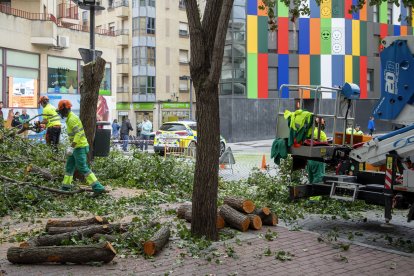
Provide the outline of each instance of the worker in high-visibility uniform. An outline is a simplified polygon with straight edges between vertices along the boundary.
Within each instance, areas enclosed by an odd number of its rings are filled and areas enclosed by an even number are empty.
[[[47,130],[46,131],[46,143],[55,147],[59,144],[59,140],[61,132],[61,126],[60,117],[56,111],[56,108],[49,103],[49,98],[46,96],[41,96],[39,100],[39,104],[43,107],[42,116],[43,114],[43,119],[42,123],[47,125],[46,126]]]
[[[307,163],[306,169],[308,174],[308,179],[310,184],[322,182],[325,174],[325,163],[317,161],[312,160],[308,160]],[[314,140],[317,140],[321,142],[327,142],[327,137],[324,131],[325,127],[325,121],[321,118],[316,118],[315,123],[314,136]],[[320,134],[318,138],[318,133]]]
[[[87,155],[89,151],[89,146],[83,127],[82,123],[78,116],[74,114],[71,110],[72,105],[70,101],[66,100],[61,100],[58,105],[58,111],[62,118],[66,118],[67,131],[71,146],[66,150],[67,160],[65,170],[65,175],[62,184],[62,189],[67,190],[72,188],[73,175],[76,168],[81,174],[85,176],[87,183],[91,186],[94,193],[99,194],[104,192],[105,188],[97,179],[94,173],[90,169],[87,163]]]

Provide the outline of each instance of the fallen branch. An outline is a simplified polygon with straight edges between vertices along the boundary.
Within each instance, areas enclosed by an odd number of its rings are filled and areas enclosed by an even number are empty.
[[[113,260],[116,254],[115,250],[109,242],[105,242],[100,244],[92,245],[70,246],[55,246],[51,247],[47,246],[43,247],[28,247],[30,248],[12,247],[7,250],[7,258],[9,262],[16,264],[33,264],[53,262],[58,263],[69,263],[82,264],[92,262],[101,262],[108,263]]]
[[[108,224],[108,222],[107,218],[99,216],[94,216],[94,217],[86,219],[80,220],[61,220],[49,219],[46,225],[47,232],[49,228],[54,227],[76,227],[87,226],[97,224]]]
[[[165,245],[168,241],[170,236],[170,231],[169,226],[165,225],[157,231],[151,238],[151,239],[145,242],[144,243],[144,253],[149,256],[152,256],[160,252]]]
[[[41,176],[43,179],[51,181],[52,180],[56,179],[56,178],[51,172],[46,169],[41,168],[33,164],[29,164],[26,168],[26,173],[32,173]]]

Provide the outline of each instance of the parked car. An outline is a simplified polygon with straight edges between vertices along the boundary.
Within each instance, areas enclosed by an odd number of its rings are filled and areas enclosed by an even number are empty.
[[[170,147],[180,147],[187,148],[196,147],[197,143],[197,126],[196,122],[192,121],[176,121],[172,122],[164,123],[160,128],[155,134],[154,141],[154,152],[162,154],[164,153],[166,143]],[[226,148],[226,142],[224,138],[220,135],[220,155],[222,155]]]

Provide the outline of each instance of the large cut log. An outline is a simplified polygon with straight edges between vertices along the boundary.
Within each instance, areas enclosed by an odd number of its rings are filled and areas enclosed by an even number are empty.
[[[168,241],[170,236],[170,230],[168,226],[164,224],[151,238],[151,239],[144,242],[144,253],[149,256],[152,256],[160,252],[165,245]]]
[[[42,246],[48,246],[61,245],[63,241],[73,238],[81,239],[85,237],[92,237],[93,235],[98,233],[103,234],[109,234],[115,232],[126,232],[130,224],[111,224],[109,225],[95,225],[87,227],[80,228],[76,231],[59,234],[53,235],[47,235],[35,237],[30,239],[26,242],[21,243],[19,247]]]
[[[180,205],[177,210],[177,217],[181,219],[185,219],[185,214],[189,209],[191,212],[192,206],[191,204],[182,204],[184,205]]]
[[[177,210],[177,217],[181,219],[185,219],[186,221],[191,223],[192,219],[192,205],[188,204],[182,204]],[[225,222],[222,216],[221,217],[219,213],[217,213],[217,218],[216,225],[217,229],[221,229],[224,228],[225,224]]]
[[[26,172],[28,173],[32,173],[40,176],[44,179],[49,181],[54,179],[56,178],[49,170],[41,168],[33,164],[29,164],[26,168]]]
[[[262,227],[262,222],[261,218],[257,215],[253,214],[249,214],[247,215],[250,220],[249,228],[255,230],[260,230]]]
[[[278,224],[278,216],[273,213],[268,214],[270,215],[260,215],[261,219],[262,219],[262,223],[263,225],[274,226]]]
[[[227,224],[231,227],[239,230],[243,232],[247,231],[249,227],[250,223],[250,219],[245,215],[239,212],[228,205],[223,205],[220,209],[219,213],[224,219],[226,223]]]
[[[129,231],[134,228],[132,225],[130,228],[129,226],[128,232],[125,232],[120,235],[104,234],[102,234],[98,233],[93,235],[92,238],[95,241],[103,240],[105,241],[114,242],[118,240],[124,240],[130,237],[133,234]],[[145,226],[140,228],[138,232],[141,232],[146,231],[150,228],[152,228],[158,225],[160,223],[157,221],[153,221],[151,222]]]
[[[12,247],[7,250],[7,258],[11,263],[18,264],[34,264],[51,262],[64,263],[71,263],[82,264],[92,262],[102,262],[107,263],[113,260],[116,254],[115,250],[109,242],[92,245],[70,246],[53,246],[21,248],[22,247]]]
[[[46,230],[47,230],[52,227],[77,227],[93,225],[98,224],[108,224],[108,220],[104,217],[98,216],[94,216],[94,217],[86,219],[80,220],[63,220],[49,219],[46,225]]]
[[[261,216],[265,215],[268,216],[266,215],[270,215],[271,211],[270,208],[266,207],[262,207],[264,208],[256,208],[253,213],[254,214]]]
[[[242,198],[236,197],[228,197],[224,198],[224,204],[228,205],[233,208],[241,212],[248,213],[246,214],[252,213],[255,209],[255,204],[250,200]]]

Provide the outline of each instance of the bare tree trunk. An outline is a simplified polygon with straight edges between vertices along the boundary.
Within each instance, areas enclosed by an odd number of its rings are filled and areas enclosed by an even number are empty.
[[[99,92],[100,85],[103,78],[105,67],[106,61],[99,57],[94,61],[83,66],[83,81],[80,87],[81,100],[80,101],[80,116],[89,145],[90,150],[88,156],[89,161],[92,160],[93,154],[93,147],[96,128],[96,117],[97,107]]]

